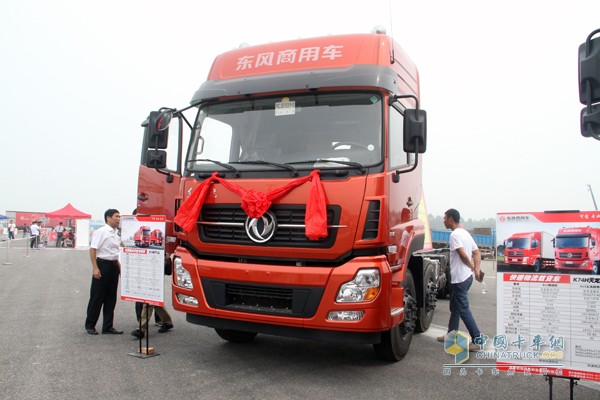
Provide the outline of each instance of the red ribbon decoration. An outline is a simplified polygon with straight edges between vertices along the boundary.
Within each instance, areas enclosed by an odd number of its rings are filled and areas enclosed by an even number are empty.
[[[327,237],[326,196],[319,175],[319,170],[314,170],[308,176],[297,179],[280,188],[264,193],[252,189],[246,190],[238,185],[218,177],[217,172],[196,187],[190,195],[182,204],[174,220],[185,232],[190,232],[195,225],[211,184],[216,181],[222,184],[231,191],[241,196],[242,200],[241,207],[250,218],[259,218],[268,210],[274,200],[278,199],[292,190],[308,181],[311,181],[305,217],[305,234],[311,241]]]

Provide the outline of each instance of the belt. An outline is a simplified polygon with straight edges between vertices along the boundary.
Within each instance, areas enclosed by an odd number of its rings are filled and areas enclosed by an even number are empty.
[[[105,262],[116,263],[118,262],[118,259],[112,260],[105,259],[99,258],[97,258],[97,261],[101,261]]]

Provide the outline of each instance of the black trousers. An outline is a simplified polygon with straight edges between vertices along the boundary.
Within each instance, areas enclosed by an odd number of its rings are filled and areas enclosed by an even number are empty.
[[[57,232],[57,235],[55,247],[61,247],[63,235],[63,232]]]
[[[95,328],[99,318],[101,310],[103,311],[103,319],[102,330],[103,332],[113,327],[114,311],[116,304],[118,283],[120,272],[117,261],[110,261],[97,258],[96,260],[102,277],[99,279],[92,278],[90,293],[90,298],[87,309],[87,317],[85,323],[85,329]]]

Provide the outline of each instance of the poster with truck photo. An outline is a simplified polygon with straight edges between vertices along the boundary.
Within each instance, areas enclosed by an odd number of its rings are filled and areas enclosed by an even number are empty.
[[[497,235],[498,271],[506,271],[497,274],[497,335],[492,339],[493,353],[500,370],[600,381],[600,366],[598,355],[600,351],[600,278],[598,272],[600,237],[600,211],[557,211],[551,212],[540,212],[498,213],[496,229]]]
[[[121,300],[138,301],[160,306],[164,305],[164,267],[165,253],[163,235],[165,231],[166,217],[154,215],[148,216],[131,215],[121,217],[121,238],[122,244],[120,256],[121,266]]]
[[[546,211],[544,212],[503,212],[497,213],[496,238],[498,269],[502,270],[526,272],[579,273],[597,275],[600,267],[600,211]]]

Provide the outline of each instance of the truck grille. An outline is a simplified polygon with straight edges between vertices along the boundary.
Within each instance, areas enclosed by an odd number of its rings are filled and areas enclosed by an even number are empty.
[[[332,247],[335,242],[341,210],[339,206],[327,206],[328,237],[318,240],[309,240],[305,235],[304,221],[306,206],[302,205],[272,205],[270,211],[274,213],[277,220],[278,226],[274,236],[266,243],[255,243],[247,236],[244,224],[248,217],[239,205],[204,205],[198,220],[199,227],[198,231],[200,240],[206,243],[220,243],[237,245],[260,246],[273,246],[286,247],[327,248]]]
[[[510,251],[512,252],[507,252],[507,255],[514,256],[524,256],[524,252],[516,251]]]
[[[582,258],[582,253],[578,253],[572,252],[573,253],[563,252],[559,252],[559,257],[562,259],[567,259],[571,258],[578,259]]]
[[[277,315],[308,318],[315,315],[323,293],[323,288],[307,287],[292,287],[269,285],[260,285],[221,281],[209,279],[201,279],[207,302],[211,307],[249,313]]]

